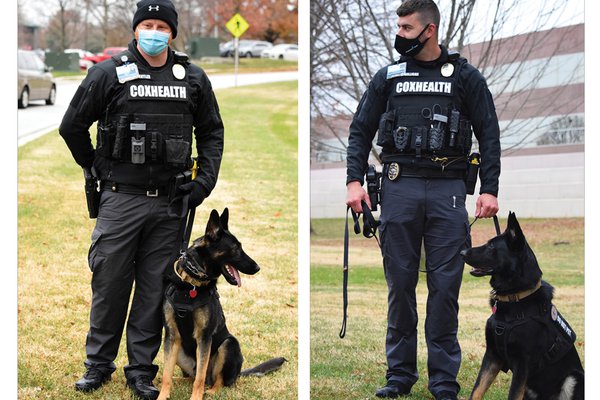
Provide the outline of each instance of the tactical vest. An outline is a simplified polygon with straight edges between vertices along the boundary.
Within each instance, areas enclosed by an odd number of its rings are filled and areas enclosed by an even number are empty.
[[[434,158],[439,157],[467,157],[472,143],[472,132],[470,122],[462,111],[462,103],[459,97],[457,80],[461,66],[467,61],[463,58],[459,58],[459,53],[449,53],[447,62],[439,66],[428,68],[419,65],[411,58],[407,57],[388,67],[387,73],[390,89],[386,112],[381,116],[377,144],[382,147],[382,157],[393,155]]]
[[[96,151],[98,155],[111,160],[111,179],[118,182],[145,185],[159,185],[176,173],[190,168],[191,162],[194,103],[192,97],[192,90],[188,80],[189,73],[188,69],[189,63],[187,56],[176,52],[173,61],[158,71],[152,70],[137,61],[132,53],[127,50],[112,57],[116,69],[135,63],[140,75],[135,79],[118,83],[115,92],[105,113],[99,124]],[[141,182],[131,181],[133,177]]]

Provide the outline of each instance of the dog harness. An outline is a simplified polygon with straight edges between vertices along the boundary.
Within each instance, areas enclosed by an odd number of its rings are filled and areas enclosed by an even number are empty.
[[[177,317],[183,318],[188,313],[207,304],[213,296],[219,297],[216,287],[216,283],[212,283],[208,286],[204,286],[199,289],[192,285],[185,283],[184,285],[171,282],[167,287],[165,294],[166,299],[169,302],[176,312]]]
[[[502,371],[507,372],[509,368],[509,343],[519,342],[515,329],[528,324],[540,326],[548,335],[542,335],[537,339],[544,341],[540,345],[545,351],[540,355],[537,368],[540,369],[561,359],[571,348],[576,339],[576,334],[549,299],[545,298],[542,290],[538,289],[530,295],[515,301],[502,301],[497,299],[493,309],[493,313],[487,321],[494,337],[495,349],[503,360]]]

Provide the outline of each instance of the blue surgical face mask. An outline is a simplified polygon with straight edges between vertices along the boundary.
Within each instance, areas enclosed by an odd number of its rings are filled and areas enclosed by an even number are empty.
[[[167,33],[156,30],[146,30],[140,29],[138,32],[138,43],[143,51],[148,55],[155,56],[163,52],[167,48],[170,35],[170,33]]]

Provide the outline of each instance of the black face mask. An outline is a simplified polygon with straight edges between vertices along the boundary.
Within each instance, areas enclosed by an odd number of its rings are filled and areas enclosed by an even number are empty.
[[[417,55],[423,48],[429,37],[422,43],[419,41],[419,37],[426,31],[429,26],[428,23],[418,36],[412,39],[404,38],[396,35],[394,46],[397,51],[403,56],[408,56],[413,57]]]

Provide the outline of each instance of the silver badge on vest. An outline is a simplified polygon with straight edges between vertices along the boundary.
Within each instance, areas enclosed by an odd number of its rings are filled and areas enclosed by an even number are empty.
[[[400,171],[400,169],[399,164],[394,162],[395,163],[391,163],[388,168],[388,179],[392,181],[396,180],[398,178]]]
[[[454,65],[450,63],[446,63],[442,65],[441,70],[441,75],[444,77],[449,77],[453,74],[454,70]]]
[[[181,80],[185,78],[186,72],[184,67],[180,64],[174,64],[172,68],[172,70],[173,74],[176,79]]]

